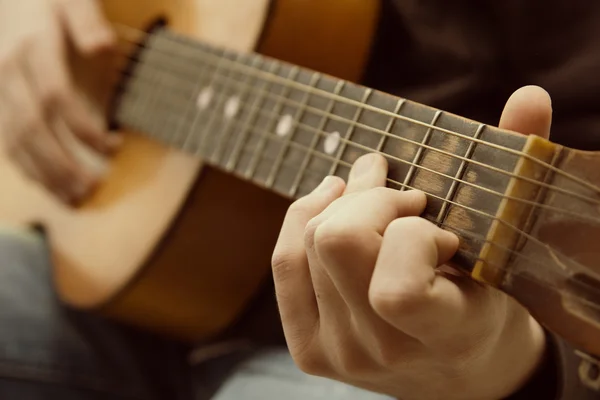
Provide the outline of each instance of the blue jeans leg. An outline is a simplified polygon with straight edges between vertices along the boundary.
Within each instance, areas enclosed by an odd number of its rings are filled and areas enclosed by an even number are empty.
[[[239,351],[193,366],[188,363],[189,348],[159,337],[114,323],[95,316],[66,308],[57,299],[52,289],[51,266],[44,237],[32,231],[8,231],[0,229],[0,399],[5,400],[125,400],[321,400],[385,400],[389,398],[326,379],[306,375],[297,368],[284,346],[257,346],[249,350]]]
[[[0,229],[0,399],[32,400],[43,399],[77,400],[82,399],[133,399],[138,400],[173,399],[191,399],[191,389],[188,367],[185,363],[187,350],[175,343],[83,313],[68,309],[59,303],[52,289],[51,270],[47,247],[42,235],[32,231],[9,231]]]

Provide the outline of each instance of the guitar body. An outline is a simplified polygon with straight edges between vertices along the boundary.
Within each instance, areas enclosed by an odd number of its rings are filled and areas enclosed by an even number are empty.
[[[56,288],[62,299],[71,306],[92,311],[181,339],[194,341],[214,336],[235,321],[270,273],[270,256],[289,200],[203,165],[201,160],[163,146],[137,133],[127,131],[123,148],[114,158],[105,161],[109,171],[104,182],[87,202],[76,209],[65,207],[34,183],[27,181],[4,157],[0,157],[0,219],[2,225],[41,225],[47,233],[53,257]],[[145,31],[157,18],[166,17],[170,29],[211,43],[242,51],[255,51],[350,80],[358,80],[365,64],[378,13],[378,3],[374,0],[310,0],[218,0],[137,0],[133,1],[108,0],[103,3],[109,20]]]

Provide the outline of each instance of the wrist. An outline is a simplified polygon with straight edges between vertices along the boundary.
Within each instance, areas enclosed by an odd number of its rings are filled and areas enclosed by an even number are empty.
[[[504,400],[522,400],[535,399],[544,400],[557,398],[559,389],[558,360],[556,349],[553,348],[552,341],[545,331],[546,343],[543,356],[537,368],[534,373],[526,383],[511,394]]]
[[[512,346],[512,350],[507,350],[505,354],[510,354],[504,361],[504,375],[508,378],[505,382],[505,386],[501,393],[500,398],[510,398],[523,390],[534,380],[547,364],[548,358],[548,342],[545,331],[537,321],[532,317],[528,315],[527,322],[528,326],[524,335],[522,330],[513,330],[515,333],[512,338],[508,338],[508,346]]]

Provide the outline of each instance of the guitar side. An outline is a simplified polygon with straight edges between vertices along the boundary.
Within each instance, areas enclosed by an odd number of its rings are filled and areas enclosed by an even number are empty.
[[[0,198],[0,221],[9,225],[40,224],[47,230],[54,259],[56,287],[63,300],[72,306],[96,311],[108,316],[184,339],[196,340],[218,333],[238,316],[268,273],[270,256],[288,201],[230,176],[202,166],[201,160],[164,147],[140,134],[127,132],[122,150],[108,162],[109,172],[104,182],[90,199],[76,210],[63,206],[35,184],[29,182],[4,158],[0,158],[0,181],[3,194]],[[171,29],[214,44],[241,51],[253,50],[347,79],[357,80],[365,63],[378,12],[378,1],[342,0],[326,2],[290,0],[268,1],[225,0],[131,1],[105,0],[104,4],[109,20],[142,30],[158,17],[167,17]],[[339,47],[340,39],[353,45]],[[343,16],[335,11],[344,7]]]

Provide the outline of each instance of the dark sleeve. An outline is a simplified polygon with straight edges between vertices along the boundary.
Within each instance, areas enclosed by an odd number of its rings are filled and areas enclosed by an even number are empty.
[[[578,373],[581,358],[576,354],[574,349],[569,344],[559,337],[551,333],[547,333],[547,349],[544,361],[536,373],[524,388],[506,400],[523,400],[527,399],[546,400],[600,400],[600,392],[593,391],[582,384],[579,378]]]
[[[600,67],[600,3],[586,0],[571,0],[568,7],[558,0],[519,2],[457,0],[451,3],[445,0],[382,0],[382,13],[368,68],[362,82],[368,86],[464,116],[494,126],[506,101],[513,91],[526,84],[537,84],[547,89],[553,97],[553,108],[560,111],[553,115],[553,142],[587,150],[600,150],[600,114],[596,105],[600,103],[600,80],[595,78]],[[600,392],[593,392],[581,383],[578,376],[580,359],[573,348],[560,338],[548,333],[546,358],[534,377],[509,400],[533,399],[546,400],[600,400]]]

